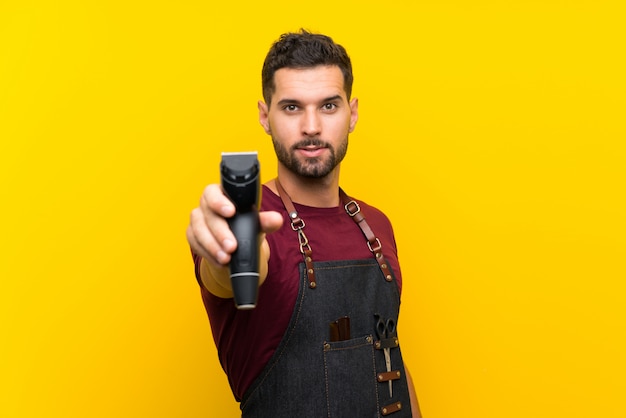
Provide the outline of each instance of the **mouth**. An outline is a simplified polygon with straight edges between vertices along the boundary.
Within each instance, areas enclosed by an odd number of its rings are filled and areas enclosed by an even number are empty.
[[[318,157],[324,153],[328,149],[327,145],[320,141],[306,141],[295,146],[295,151],[308,158],[314,158]]]
[[[307,147],[301,148],[297,148],[297,151],[302,155],[308,158],[315,158],[320,156],[324,153],[327,148],[323,147],[311,146]]]

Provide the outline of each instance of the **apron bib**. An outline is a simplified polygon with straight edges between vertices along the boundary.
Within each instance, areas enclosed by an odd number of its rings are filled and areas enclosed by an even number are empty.
[[[397,285],[391,269],[383,270],[379,258],[335,261],[312,261],[311,251],[300,237],[300,244],[305,260],[300,266],[299,291],[290,322],[278,348],[260,375],[246,392],[241,402],[242,418],[271,418],[318,417],[361,418],[391,415],[395,418],[412,417],[406,375],[395,329],[398,318],[400,298]],[[289,199],[279,185],[279,191],[293,222],[299,220]],[[388,372],[387,357],[387,351],[390,367]]]

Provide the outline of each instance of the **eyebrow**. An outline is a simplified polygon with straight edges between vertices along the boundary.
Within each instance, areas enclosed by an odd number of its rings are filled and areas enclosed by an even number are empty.
[[[300,101],[295,99],[286,98],[277,102],[277,106],[282,106],[292,104],[300,104]],[[321,101],[322,103],[326,103],[335,101],[340,100],[341,102],[342,96],[340,95],[335,95],[322,99]]]

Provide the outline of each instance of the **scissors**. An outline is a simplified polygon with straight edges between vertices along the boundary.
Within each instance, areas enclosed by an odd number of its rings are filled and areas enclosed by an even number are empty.
[[[388,319],[385,321],[380,315],[376,314],[377,321],[376,324],[376,332],[379,339],[381,340],[393,337],[395,333],[396,327],[394,319]],[[386,371],[390,373],[391,369],[390,348],[383,348],[385,359],[386,367]],[[389,387],[389,392],[391,398],[392,396],[392,381],[390,380],[388,381]]]

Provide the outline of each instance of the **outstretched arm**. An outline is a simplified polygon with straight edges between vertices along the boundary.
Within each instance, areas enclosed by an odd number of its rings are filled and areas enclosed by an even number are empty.
[[[218,184],[213,184],[206,187],[202,195],[199,206],[191,212],[189,225],[187,229],[187,239],[193,252],[202,257],[200,268],[200,278],[204,287],[214,295],[223,298],[229,298],[233,296],[228,267],[232,254],[237,247],[235,237],[229,227],[226,219],[235,215],[235,208],[232,202],[226,197]],[[259,214],[262,233],[269,233],[279,229],[283,221],[282,216],[276,212],[262,212]],[[261,248],[260,267],[260,284],[264,281],[267,275],[267,265],[269,257],[269,246],[263,236]]]

